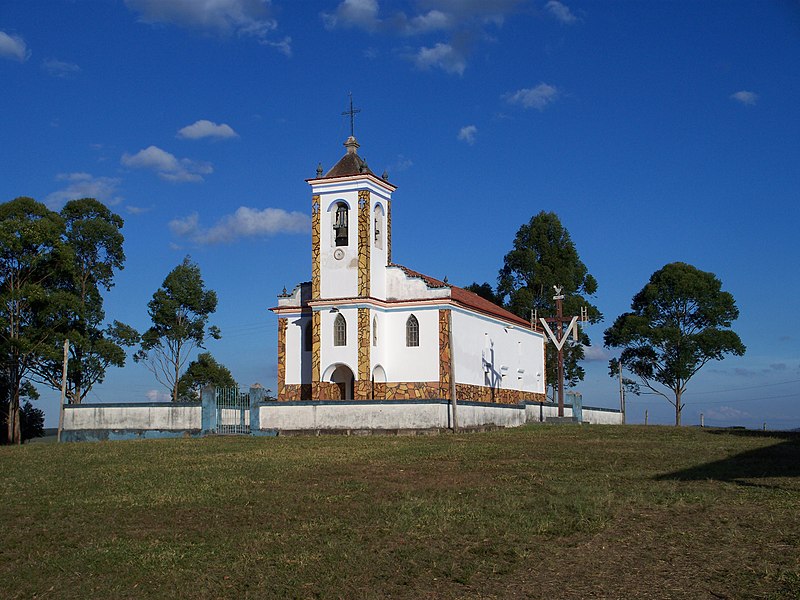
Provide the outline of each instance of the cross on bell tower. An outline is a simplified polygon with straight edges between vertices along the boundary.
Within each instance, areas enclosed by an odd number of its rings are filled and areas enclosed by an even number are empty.
[[[341,113],[344,117],[349,115],[350,119],[350,136],[354,138],[354,118],[355,114],[360,113],[362,109],[353,108],[353,96],[351,91],[349,94],[350,109]]]

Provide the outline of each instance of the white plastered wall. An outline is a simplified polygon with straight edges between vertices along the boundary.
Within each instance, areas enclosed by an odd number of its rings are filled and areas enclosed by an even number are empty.
[[[311,366],[312,352],[304,350],[303,346],[305,325],[311,321],[310,315],[303,315],[293,314],[287,316],[285,366],[285,384],[292,384],[311,383]]]
[[[332,312],[328,309],[320,309],[320,376],[325,380],[324,376],[331,365],[343,364],[350,368],[356,378],[357,377],[358,367],[357,307],[339,307],[338,313]],[[334,338],[333,327],[336,315],[340,314],[345,318],[347,335],[346,340],[346,346],[333,346]]]
[[[378,348],[373,347],[371,354],[371,370],[379,363],[384,368],[388,382],[416,382],[439,381],[438,314],[438,307],[417,307],[382,311],[378,313]],[[412,314],[417,318],[419,325],[419,347],[406,347],[406,325],[408,318]]]
[[[370,194],[370,237],[372,245],[370,250],[371,260],[371,296],[383,298],[385,294],[385,274],[384,269],[387,262],[387,243],[388,235],[386,216],[391,193],[370,178],[355,180],[312,182],[312,194],[320,197],[320,298],[346,298],[358,296],[358,219],[359,203],[358,194],[360,190],[368,190]],[[348,205],[348,246],[336,246],[332,227],[338,201]],[[382,204],[384,212],[383,223],[385,231],[381,250],[374,246],[374,208],[376,203]],[[334,254],[337,249],[341,249],[344,256],[340,259],[335,259]]]
[[[386,272],[386,298],[392,300],[426,299],[443,298],[448,298],[450,295],[450,288],[445,287],[441,288],[429,288],[426,283],[422,279],[414,277],[408,277],[404,271],[398,267],[387,267]]]
[[[322,298],[340,298],[353,297],[357,295],[358,274],[358,234],[357,230],[358,206],[357,190],[324,195],[320,200],[320,294]],[[348,246],[336,246],[334,237],[333,222],[335,218],[336,207],[339,202],[343,202],[348,205]],[[343,255],[340,259],[335,258],[336,250],[340,250]]]
[[[375,298],[386,299],[386,276],[387,254],[387,243],[388,235],[386,214],[387,210],[385,201],[380,199],[376,202],[373,193],[371,222],[370,229],[370,267],[371,271],[370,275],[371,279],[370,284],[370,295]],[[380,231],[380,240],[376,240],[375,228],[376,226],[376,206],[379,207],[377,218]]]
[[[528,392],[544,393],[544,340],[540,334],[493,319],[458,310],[453,310],[453,340],[455,364],[455,378],[457,383],[521,390]]]

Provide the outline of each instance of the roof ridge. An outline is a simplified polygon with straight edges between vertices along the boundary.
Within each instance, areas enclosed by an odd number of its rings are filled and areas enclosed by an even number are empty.
[[[430,288],[450,288],[450,300],[474,310],[521,325],[530,327],[530,323],[526,320],[503,307],[475,293],[458,286],[428,276],[396,263],[391,263],[387,266],[400,268],[410,278],[420,279]]]

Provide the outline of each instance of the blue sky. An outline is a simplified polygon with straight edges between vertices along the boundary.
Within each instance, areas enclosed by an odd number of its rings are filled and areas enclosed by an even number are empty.
[[[125,218],[126,265],[106,299],[106,314],[143,330],[149,325],[145,306],[168,272],[188,253],[200,266],[207,284],[219,293],[219,308],[213,319],[224,335],[207,347],[245,386],[257,381],[274,389],[276,376],[276,320],[266,309],[276,304],[276,294],[310,278],[309,179],[320,161],[326,170],[340,158],[350,126],[344,112],[351,90],[357,107],[356,136],[373,172],[387,171],[398,188],[393,202],[393,258],[398,263],[457,284],[494,281],[519,227],[542,209],[558,213],[599,286],[596,303],[607,319],[588,331],[594,342],[581,390],[585,404],[613,407],[619,402],[614,381],[608,378],[602,333],[656,269],[678,259],[718,275],[742,312],[734,327],[748,347],[747,355],[708,365],[689,385],[683,422],[729,425],[800,427],[800,338],[797,315],[800,207],[800,4],[796,2],[607,2],[492,0],[347,1],[219,0],[212,2],[181,0],[70,1],[4,0],[0,6],[0,201],[27,194],[57,209],[71,197],[96,196]],[[131,363],[110,373],[88,400],[109,402],[153,399],[164,393],[145,367]],[[671,408],[663,399],[645,396],[629,401],[629,421],[671,422]],[[57,423],[56,396],[43,394],[48,426]]]

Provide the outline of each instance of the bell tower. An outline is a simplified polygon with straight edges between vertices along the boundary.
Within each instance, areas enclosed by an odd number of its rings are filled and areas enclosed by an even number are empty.
[[[346,154],[324,175],[319,167],[316,178],[307,180],[312,190],[312,301],[357,298],[385,298],[385,268],[391,260],[391,196],[396,188],[388,182],[388,176],[378,177],[370,169],[366,162],[358,153],[359,144],[353,135],[345,141]]]

